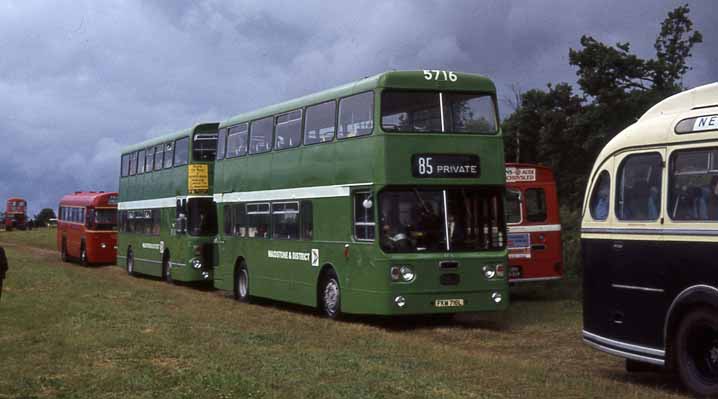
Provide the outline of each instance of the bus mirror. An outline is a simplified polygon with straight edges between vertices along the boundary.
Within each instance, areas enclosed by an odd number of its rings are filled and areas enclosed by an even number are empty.
[[[372,199],[365,199],[362,204],[362,205],[365,209],[369,209],[372,208],[373,204],[374,203],[370,200]]]

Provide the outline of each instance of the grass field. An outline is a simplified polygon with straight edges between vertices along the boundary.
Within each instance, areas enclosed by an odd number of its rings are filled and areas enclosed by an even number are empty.
[[[687,395],[673,376],[662,374],[626,374],[622,360],[590,349],[581,342],[581,305],[575,282],[515,290],[510,310],[501,314],[463,316],[444,323],[419,318],[392,320],[361,317],[337,323],[320,317],[311,309],[273,303],[254,305],[240,304],[207,286],[174,286],[152,279],[131,277],[115,266],[87,268],[61,262],[55,249],[54,230],[41,229],[30,232],[0,232],[0,243],[8,252],[10,268],[0,303],[0,398],[130,398],[321,398],[325,397],[358,398],[484,398],[549,398],[568,397],[661,398]]]

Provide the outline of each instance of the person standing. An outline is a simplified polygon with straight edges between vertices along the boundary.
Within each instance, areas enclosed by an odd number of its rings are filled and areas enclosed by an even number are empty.
[[[8,264],[6,256],[4,249],[0,246],[0,297],[1,299],[3,282],[4,281],[8,268]]]

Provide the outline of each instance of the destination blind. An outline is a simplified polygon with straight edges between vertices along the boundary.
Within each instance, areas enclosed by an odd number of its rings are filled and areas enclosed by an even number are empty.
[[[480,163],[478,155],[468,154],[414,154],[412,157],[412,173],[414,177],[421,178],[478,178],[480,175]]]

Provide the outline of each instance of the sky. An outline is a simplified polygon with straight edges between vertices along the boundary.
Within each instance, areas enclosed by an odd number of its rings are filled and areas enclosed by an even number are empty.
[[[202,121],[221,121],[240,113],[346,83],[388,70],[442,69],[486,75],[495,81],[501,98],[510,98],[514,86],[524,91],[560,82],[576,83],[575,69],[568,64],[568,48],[579,48],[580,37],[585,33],[607,44],[629,42],[633,51],[644,59],[655,56],[653,45],[668,11],[686,2],[662,0],[559,0],[555,1],[517,0],[312,1],[126,0],[71,0],[65,1],[7,0],[0,2],[0,202],[13,195],[27,198],[32,215],[44,207],[56,208],[61,195],[78,190],[117,190],[121,147],[185,128]],[[695,47],[683,85],[693,87],[718,80],[718,8],[713,0],[689,1],[694,28],[702,33],[705,41]],[[499,111],[506,116],[512,109],[503,102]]]

